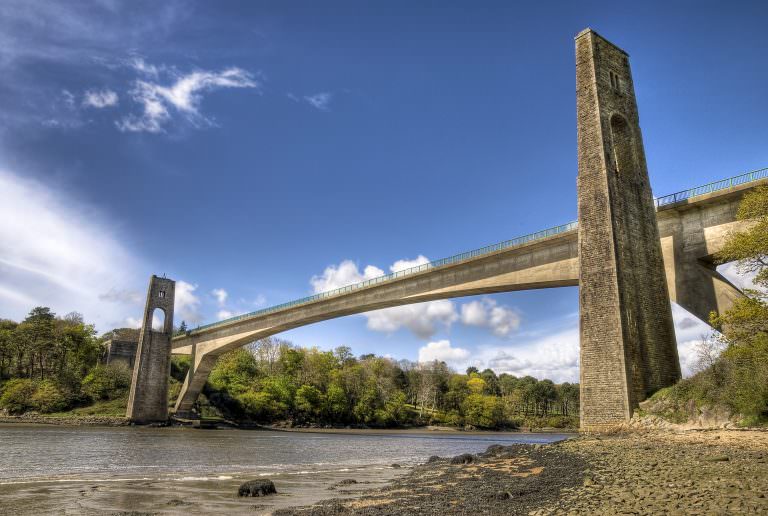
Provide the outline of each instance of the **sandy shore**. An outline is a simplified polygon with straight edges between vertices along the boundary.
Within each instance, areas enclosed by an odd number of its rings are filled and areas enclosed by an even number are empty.
[[[768,507],[768,432],[752,431],[708,431],[676,434],[670,432],[634,433],[607,437],[584,436],[550,445],[515,445],[507,447],[492,446],[486,453],[467,458],[464,464],[453,464],[447,459],[434,459],[384,487],[352,500],[328,500],[309,506],[278,510],[277,515],[365,514],[370,515],[469,514],[767,514]]]

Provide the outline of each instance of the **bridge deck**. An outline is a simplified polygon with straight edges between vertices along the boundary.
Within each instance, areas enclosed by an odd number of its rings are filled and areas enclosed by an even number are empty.
[[[436,272],[440,269],[477,260],[509,251],[524,248],[532,243],[545,240],[550,241],[555,237],[568,238],[575,234],[577,229],[577,221],[565,224],[431,262],[347,286],[309,296],[195,328],[173,339],[173,347],[182,353],[181,347],[188,347],[190,338],[198,342],[205,340],[204,335],[214,336],[222,328],[231,332],[234,328],[269,315],[287,311],[297,307],[341,297],[387,283],[395,282],[403,278],[426,272]],[[751,172],[661,197],[655,199],[658,212],[682,208],[694,202],[709,198],[715,195],[719,197],[751,187],[768,180],[768,167]],[[563,286],[559,281],[555,286]]]

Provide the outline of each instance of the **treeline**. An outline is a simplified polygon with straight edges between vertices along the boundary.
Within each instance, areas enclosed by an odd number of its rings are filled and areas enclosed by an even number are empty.
[[[507,374],[498,375],[490,369],[482,371],[470,367],[464,375],[452,371],[444,362],[420,363],[393,360],[372,355],[354,356],[346,346],[330,351],[295,347],[287,342],[270,337],[222,356],[210,375],[200,409],[204,414],[212,408],[231,418],[262,423],[286,422],[290,424],[353,425],[388,427],[431,424],[483,428],[512,428],[522,426],[578,426],[579,394],[578,384],[555,384],[549,380],[540,381],[530,376],[520,378]]]
[[[0,318],[0,408],[13,413],[21,413],[32,410],[44,413],[57,412],[98,401],[124,397],[130,385],[130,372],[126,367],[98,365],[103,352],[102,342],[110,335],[97,338],[93,325],[86,324],[80,314],[74,312],[58,318],[48,307],[35,307],[21,323]]]
[[[575,426],[578,413],[578,384],[559,384],[527,376],[522,378],[469,368],[465,374],[457,374],[442,362],[423,364],[368,355],[355,357],[347,346],[331,351],[299,348],[285,341],[269,338],[229,353],[220,358],[205,387],[201,412],[212,411],[233,419],[262,423],[287,422],[291,424],[354,425],[387,427],[430,424],[484,428],[528,426]],[[103,365],[104,341],[130,330],[114,330],[98,337],[93,326],[84,322],[80,314],[72,313],[59,317],[46,307],[35,307],[21,323],[0,318],[0,409],[15,415],[26,412],[55,413],[96,406],[96,413],[124,414],[132,372],[124,365]],[[188,369],[189,358],[175,356],[172,362],[169,404],[173,404]]]

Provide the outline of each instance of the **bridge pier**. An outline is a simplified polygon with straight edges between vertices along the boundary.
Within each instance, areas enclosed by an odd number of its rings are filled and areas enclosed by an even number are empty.
[[[218,358],[218,355],[198,353],[193,343],[190,369],[183,384],[176,402],[174,410],[176,417],[185,418],[191,418],[195,417],[193,410],[195,404],[207,381],[208,377]]]
[[[649,182],[628,54],[588,28],[576,37],[577,120],[578,124],[578,172],[580,337],[581,427],[586,431],[607,429],[628,421],[639,402],[660,388],[673,384],[681,375],[656,217],[656,210]]]
[[[722,313],[731,307],[735,301],[743,297],[743,293],[726,278],[717,271],[712,255],[711,247],[721,248],[734,224],[727,222],[736,220],[737,202],[724,201],[707,209],[693,208],[684,205],[678,208],[664,211],[664,216],[658,220],[670,299],[675,302],[703,321],[708,323],[710,312]]]
[[[158,277],[153,275],[150,280],[141,331],[140,332],[126,414],[127,418],[136,423],[162,422],[168,420],[168,388],[169,382],[175,287],[174,280]],[[156,315],[164,318],[163,328],[160,332],[153,330],[153,319]]]

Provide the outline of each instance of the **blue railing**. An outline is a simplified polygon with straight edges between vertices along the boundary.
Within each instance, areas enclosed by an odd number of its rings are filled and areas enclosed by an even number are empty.
[[[433,268],[456,263],[490,253],[519,246],[534,241],[571,231],[577,229],[577,222],[571,222],[566,224],[547,229],[495,244],[416,266],[374,278],[358,283],[320,293],[212,323],[196,327],[189,333],[195,333],[202,330],[244,319],[267,314],[347,293]],[[661,197],[655,199],[656,206],[659,207],[689,199],[693,197],[728,188],[768,177],[768,168],[758,170],[669,195]]]
[[[768,168],[761,169],[693,188],[661,197],[655,199],[656,206],[659,207],[683,201],[698,196],[729,188],[768,177]]]

